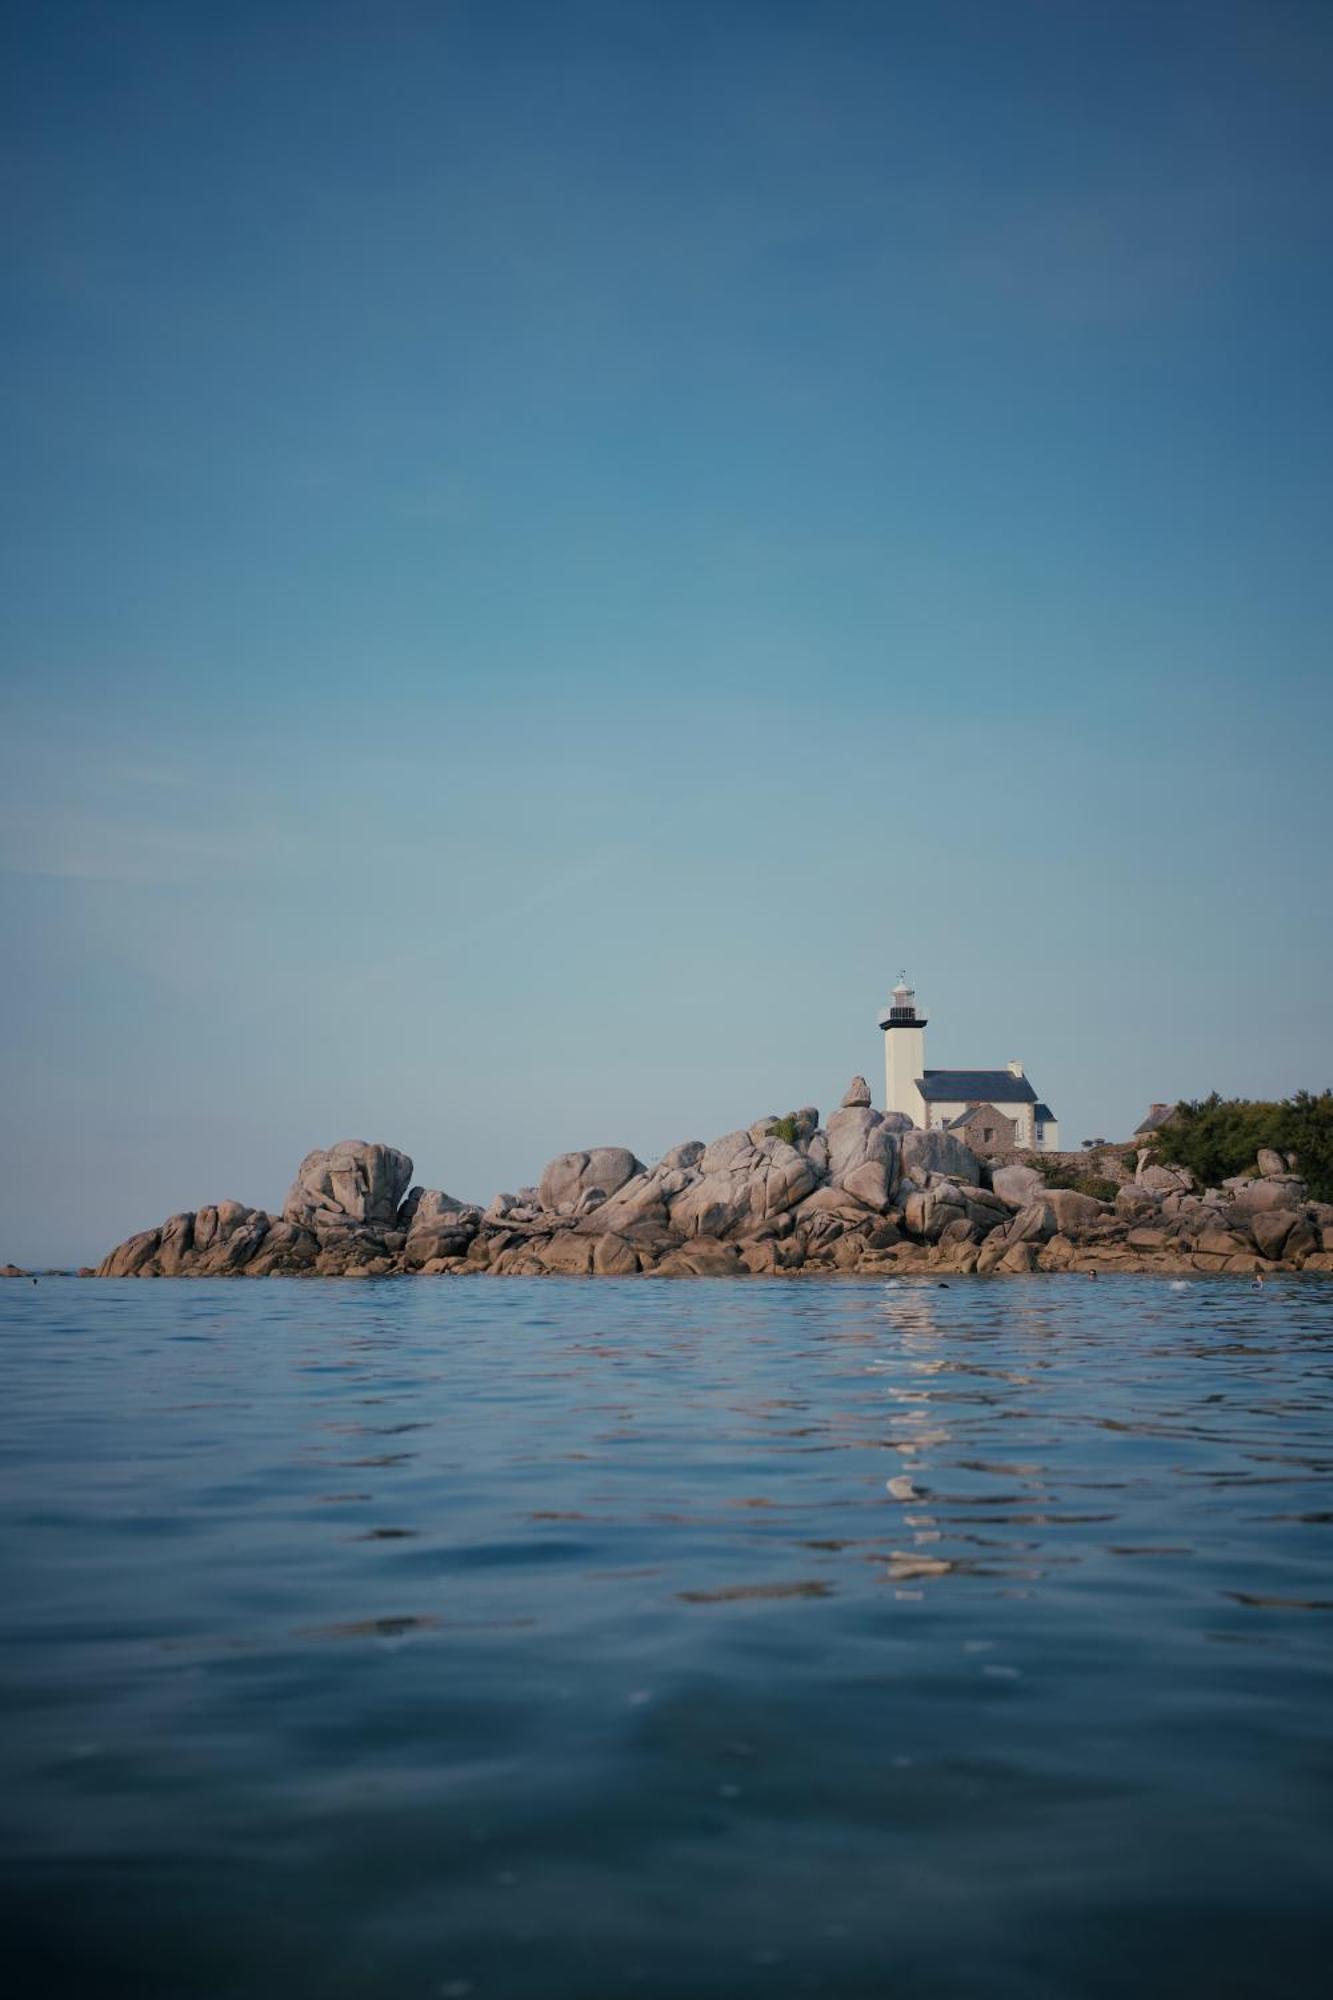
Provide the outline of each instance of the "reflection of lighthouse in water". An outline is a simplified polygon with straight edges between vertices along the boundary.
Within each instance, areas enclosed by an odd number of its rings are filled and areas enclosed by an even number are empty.
[[[952,1441],[952,1432],[931,1424],[935,1409],[929,1388],[922,1379],[946,1373],[947,1365],[935,1349],[940,1330],[933,1312],[930,1292],[922,1287],[890,1291],[882,1308],[901,1337],[903,1354],[912,1383],[888,1385],[888,1395],[897,1407],[889,1414],[889,1446],[898,1458],[900,1468],[885,1481],[890,1502],[901,1508],[900,1525],[910,1533],[898,1538],[912,1546],[892,1548],[885,1570],[889,1580],[900,1586],[951,1573],[956,1564],[937,1552],[942,1536],[934,1514],[928,1511],[927,1489],[924,1476],[930,1449]],[[896,1595],[905,1600],[919,1599],[924,1593],[916,1588],[897,1588]]]
[[[894,1536],[884,1571],[900,1599],[919,1600],[929,1580],[960,1573],[1005,1579],[1002,1596],[1027,1596],[1053,1561],[1078,1561],[1078,1556],[1047,1553],[1039,1533],[1053,1515],[1055,1471],[1028,1425],[1039,1423],[1051,1341],[1062,1330],[1058,1306],[1027,1298],[1005,1302],[1004,1327],[1019,1340],[1019,1354],[1007,1343],[1004,1360],[971,1343],[987,1330],[984,1320],[962,1329],[951,1312],[940,1325],[936,1286],[928,1282],[886,1285],[877,1309],[892,1329],[894,1352],[866,1366],[880,1378],[889,1407],[884,1411],[884,1440],[890,1461],[883,1484]],[[992,1438],[991,1419],[998,1415],[1020,1417],[1015,1457],[974,1456],[967,1444],[979,1429]],[[1002,1662],[980,1668],[987,1677],[1014,1678],[1019,1670]],[[990,1640],[966,1641],[964,1651],[990,1650]]]

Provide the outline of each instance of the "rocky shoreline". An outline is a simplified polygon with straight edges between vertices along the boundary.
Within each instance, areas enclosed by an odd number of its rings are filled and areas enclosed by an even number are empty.
[[[413,1162],[394,1147],[351,1140],[305,1157],[278,1218],[233,1200],[176,1215],[117,1246],[88,1277],[135,1277],[475,1275],[683,1276],[945,1273],[1020,1274],[1039,1271],[1261,1274],[1271,1270],[1333,1273],[1333,1205],[1311,1201],[1291,1158],[1261,1153],[1253,1173],[1201,1191],[1183,1169],[1156,1165],[1146,1151],[1112,1202],[1046,1183],[1041,1173],[1023,1162],[992,1168],[947,1132],[914,1130],[903,1117],[874,1110],[865,1081],[857,1077],[824,1127],[815,1108],[766,1119],[710,1142],[684,1141],[648,1167],[626,1148],[610,1146],[564,1154],[549,1163],[536,1186],[497,1196],[486,1208],[411,1184]]]

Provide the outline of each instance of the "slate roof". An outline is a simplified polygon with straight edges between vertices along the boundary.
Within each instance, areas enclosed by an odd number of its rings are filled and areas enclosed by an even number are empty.
[[[1135,1128],[1135,1136],[1156,1131],[1169,1122],[1175,1114],[1176,1105],[1153,1106],[1146,1118]]]
[[[926,1102],[977,1101],[996,1103],[1036,1103],[1036,1094],[1028,1078],[1014,1076],[1008,1069],[996,1071],[961,1071],[927,1070],[918,1082],[918,1089]]]
[[[989,1103],[972,1104],[948,1122],[945,1129],[951,1131],[963,1128],[985,1115],[986,1111],[994,1111],[995,1107]],[[996,1113],[1003,1117],[1004,1113]]]
[[[1057,1123],[1055,1115],[1048,1105],[1043,1102],[1038,1102],[1035,1107],[1034,1114],[1034,1119],[1039,1122]]]

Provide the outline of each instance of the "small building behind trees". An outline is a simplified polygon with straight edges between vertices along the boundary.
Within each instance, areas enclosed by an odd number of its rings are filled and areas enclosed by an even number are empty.
[[[1134,1138],[1146,1144],[1152,1135],[1173,1119],[1177,1108],[1174,1103],[1153,1103],[1145,1119],[1135,1128]]]

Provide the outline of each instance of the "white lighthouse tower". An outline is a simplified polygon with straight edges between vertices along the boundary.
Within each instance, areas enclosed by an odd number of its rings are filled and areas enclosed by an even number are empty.
[[[891,1005],[880,1014],[879,1023],[885,1038],[886,1111],[905,1113],[914,1126],[922,1123],[923,1101],[917,1086],[924,1073],[926,1018],[917,1015],[914,990],[908,987],[904,971],[892,993]]]

